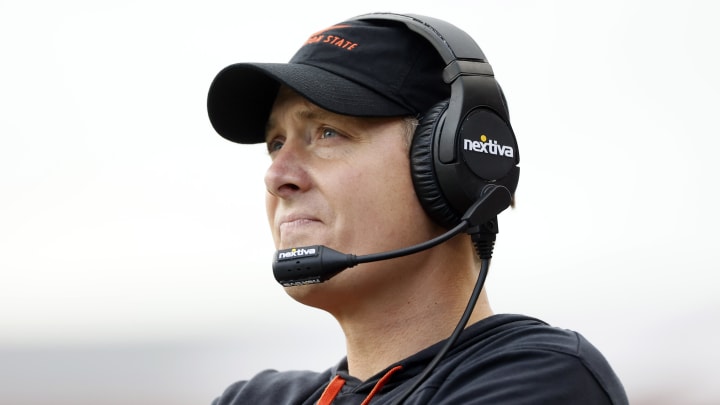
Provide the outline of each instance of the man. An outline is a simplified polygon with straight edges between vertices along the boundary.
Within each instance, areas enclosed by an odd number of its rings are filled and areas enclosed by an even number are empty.
[[[337,320],[346,337],[347,357],[323,373],[264,371],[249,380],[234,384],[212,403],[221,404],[624,404],[628,402],[621,383],[600,353],[580,335],[522,315],[494,315],[482,285],[492,251],[496,215],[509,205],[517,182],[517,146],[508,122],[505,100],[481,52],[465,34],[443,21],[425,17],[378,14],[346,21],[312,34],[288,64],[236,64],[223,69],[211,84],[207,108],[214,128],[223,136],[238,143],[266,143],[271,161],[265,176],[267,216],[277,250],[274,275],[296,301],[325,310]],[[411,253],[402,249],[422,245]],[[467,51],[478,58],[462,58]],[[398,253],[379,257],[382,252]]]

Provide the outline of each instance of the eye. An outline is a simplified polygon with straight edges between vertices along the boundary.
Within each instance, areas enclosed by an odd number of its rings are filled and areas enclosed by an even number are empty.
[[[283,140],[279,138],[273,138],[266,143],[267,147],[268,153],[272,154],[272,153],[277,151],[281,149],[284,144]]]
[[[321,130],[320,135],[320,139],[324,139],[336,137],[340,135],[340,133],[336,130],[332,128],[327,127],[323,127]]]

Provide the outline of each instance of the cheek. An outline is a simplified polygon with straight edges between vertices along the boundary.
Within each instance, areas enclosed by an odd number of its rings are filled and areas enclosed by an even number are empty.
[[[265,197],[265,203],[267,219],[272,235],[274,241],[277,245],[279,235],[276,235],[278,231],[274,225],[274,220],[276,209],[277,209],[278,199],[268,192],[266,192]]]
[[[386,218],[386,222],[395,219],[406,220],[411,217],[417,218],[422,212],[413,187],[408,159],[405,155],[397,153],[390,156],[386,156],[382,159],[367,167],[358,177],[355,181],[358,186],[354,188],[354,193],[358,199],[360,208],[372,213],[380,218]],[[373,221],[382,227],[382,221]]]

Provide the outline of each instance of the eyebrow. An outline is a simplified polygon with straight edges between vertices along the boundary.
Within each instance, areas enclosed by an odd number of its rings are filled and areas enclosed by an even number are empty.
[[[294,118],[302,120],[323,120],[333,116],[336,121],[344,121],[345,117],[333,113],[316,106],[310,104],[298,110],[293,113]],[[268,133],[274,129],[277,125],[277,121],[272,118],[269,118],[265,126],[265,140],[268,141]]]

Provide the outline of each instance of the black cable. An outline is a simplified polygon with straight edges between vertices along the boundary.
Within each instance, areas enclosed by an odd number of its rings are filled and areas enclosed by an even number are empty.
[[[392,403],[395,405],[400,405],[408,396],[414,392],[431,373],[454,344],[465,327],[470,317],[478,299],[488,273],[490,262],[490,258],[481,258],[481,265],[479,274],[472,293],[461,318],[451,335],[440,350],[413,383],[397,400]]]

